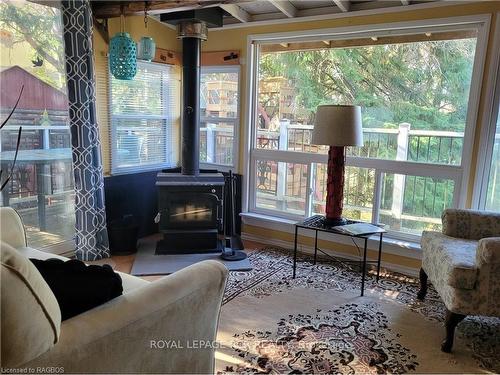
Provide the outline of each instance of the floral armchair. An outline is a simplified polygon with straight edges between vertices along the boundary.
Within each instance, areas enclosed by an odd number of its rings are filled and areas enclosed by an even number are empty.
[[[422,300],[426,297],[428,279],[432,283],[445,304],[447,311],[445,322],[446,336],[441,346],[442,351],[451,352],[454,336],[455,327],[468,315],[500,316],[500,213],[459,209],[448,209],[443,212],[442,219],[442,233],[430,231],[424,231],[421,239],[421,247],[423,252],[422,267],[420,271],[420,279],[421,287],[417,297]]]

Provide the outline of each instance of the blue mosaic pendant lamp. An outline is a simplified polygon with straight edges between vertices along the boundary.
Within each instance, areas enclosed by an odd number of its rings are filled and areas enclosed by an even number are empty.
[[[144,36],[140,39],[137,48],[137,58],[141,60],[150,61],[154,59],[156,50],[156,46],[155,42],[152,37]],[[148,3],[146,0],[144,10],[144,20],[145,28],[147,31],[148,19]]]
[[[125,80],[131,80],[135,77],[137,70],[137,56],[136,45],[135,43],[128,33],[124,32],[124,17],[122,11],[120,22],[120,27],[121,31],[111,38],[109,48],[109,58],[110,70],[112,74],[116,79]]]

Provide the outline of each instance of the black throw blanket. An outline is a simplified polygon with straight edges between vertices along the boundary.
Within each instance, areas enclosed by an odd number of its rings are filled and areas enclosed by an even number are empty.
[[[76,260],[71,260],[65,261],[58,259],[50,259],[46,260],[30,259],[50,287],[58,302],[61,310],[62,320],[65,320],[102,304],[122,294],[123,290],[121,277],[108,265],[99,266],[97,265],[85,265],[82,261]]]

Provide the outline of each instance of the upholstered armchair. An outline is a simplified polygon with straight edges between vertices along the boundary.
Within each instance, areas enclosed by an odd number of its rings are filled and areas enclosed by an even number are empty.
[[[421,247],[423,252],[422,267],[420,271],[420,279],[421,287],[417,297],[421,300],[425,298],[428,280],[432,283],[445,304],[447,311],[445,320],[446,336],[441,346],[442,351],[450,353],[453,345],[455,327],[468,315],[500,316],[500,213],[457,209],[446,209],[442,216],[442,233],[430,231],[424,231],[421,239]]]

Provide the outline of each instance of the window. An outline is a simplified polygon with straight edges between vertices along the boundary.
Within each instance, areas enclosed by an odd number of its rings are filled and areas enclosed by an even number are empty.
[[[479,208],[494,211],[500,212],[500,54],[498,54],[498,63],[496,75],[496,83],[492,102],[491,119],[488,129],[489,132],[483,152],[484,154],[479,156],[479,161],[484,163],[484,170],[479,166],[479,173],[483,173],[483,178],[478,178],[478,182],[480,183],[479,190],[480,197]],[[499,44],[500,38],[496,44]],[[500,20],[497,24],[500,25]]]
[[[500,116],[497,110],[497,116],[496,129],[494,138],[493,143],[493,149],[492,153],[491,160],[490,172],[488,177],[487,192],[486,198],[485,207],[488,210],[500,211]]]
[[[416,239],[424,229],[440,229],[442,209],[458,205],[468,158],[463,157],[469,150],[473,124],[469,99],[477,60],[476,49],[482,24],[464,26],[441,26],[400,30],[384,30],[347,32],[343,35],[331,33],[315,37],[291,36],[277,42],[274,36],[256,36],[252,46],[254,85],[251,89],[252,133],[250,152],[250,176],[252,180],[249,199],[249,209],[254,212],[296,219],[318,213],[324,213],[326,197],[326,167],[328,147],[311,144],[315,112],[318,105],[332,103],[361,105],[363,119],[364,147],[348,148],[344,198],[344,216],[353,219],[383,223],[393,236],[408,239]]]
[[[200,162],[210,167],[216,167],[222,170],[236,167],[238,146],[237,141],[237,131],[239,124],[238,112],[239,84],[239,66],[215,66],[213,67],[203,67],[201,77],[201,96],[200,100],[201,104],[200,139]]]
[[[113,173],[133,172],[160,168],[174,165],[176,159],[174,142],[175,110],[175,100],[177,81],[171,78],[171,68],[167,65],[138,61],[137,73],[134,79],[129,81],[116,79],[110,74],[110,86],[111,98],[110,102],[111,132],[111,168]]]
[[[1,205],[14,207],[22,217],[29,244],[38,248],[73,239],[75,231],[74,194],[74,178],[72,166],[71,140],[70,136],[64,50],[61,13],[56,3],[44,5],[26,1],[0,2],[0,56],[2,92],[0,107],[0,118],[4,120],[11,110],[23,84],[24,90],[17,109],[0,133],[0,157],[2,173],[1,178],[2,184],[11,168],[17,144],[18,128],[22,126],[19,154],[10,180],[0,195]]]

